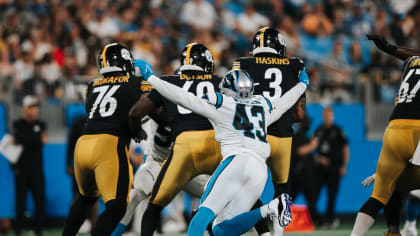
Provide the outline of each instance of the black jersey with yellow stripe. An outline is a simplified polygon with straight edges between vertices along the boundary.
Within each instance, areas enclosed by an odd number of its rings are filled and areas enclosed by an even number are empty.
[[[156,106],[163,106],[166,112],[166,118],[168,123],[171,127],[172,135],[174,139],[181,133],[184,131],[201,130],[211,130],[213,128],[208,119],[196,114],[189,110],[166,99],[155,90],[153,89],[151,93],[148,96]],[[221,78],[215,75],[199,73],[191,71],[188,71],[179,75],[164,76],[160,77],[161,79],[177,86],[181,87],[199,97],[204,97],[211,93],[214,94],[214,92],[218,90],[218,86],[220,82]]]
[[[127,75],[116,75],[114,72],[114,76],[110,76],[90,81],[88,85],[85,106],[88,117],[84,130],[84,134],[111,134],[126,139],[128,143],[130,137],[130,132],[128,122],[128,114],[130,109],[137,101],[139,99],[142,92],[141,88],[142,80],[141,78]]]
[[[264,95],[265,97],[272,98],[281,96],[297,84],[300,72],[304,68],[304,64],[302,60],[298,58],[291,58],[281,57],[280,55],[269,53],[263,53],[250,57],[240,58],[234,62],[233,69],[242,69],[248,72],[254,81],[255,87],[254,95]],[[268,127],[268,134],[278,137],[291,137],[293,133],[292,127],[293,121],[292,117],[293,113],[291,108],[277,121]]]
[[[390,120],[399,119],[420,119],[420,56],[414,56],[409,58],[405,61],[404,66],[403,72],[401,78],[402,80],[397,98],[396,99],[395,106],[390,118]]]

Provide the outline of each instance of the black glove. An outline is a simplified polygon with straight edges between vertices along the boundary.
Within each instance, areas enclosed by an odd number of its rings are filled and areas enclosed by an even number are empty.
[[[396,46],[388,42],[383,36],[375,34],[367,34],[367,39],[373,41],[377,47],[383,51],[392,55],[396,52],[397,48]]]
[[[146,140],[147,138],[147,134],[141,127],[132,135],[132,139],[137,143],[139,143],[143,140]]]

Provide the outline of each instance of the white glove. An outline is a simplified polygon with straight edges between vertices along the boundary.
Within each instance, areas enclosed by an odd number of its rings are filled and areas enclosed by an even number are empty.
[[[370,176],[363,180],[361,184],[366,187],[371,185],[375,180],[376,173],[374,173],[374,174]]]

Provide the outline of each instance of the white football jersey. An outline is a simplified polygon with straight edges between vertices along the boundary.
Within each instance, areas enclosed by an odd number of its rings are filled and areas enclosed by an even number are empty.
[[[155,76],[150,76],[148,82],[162,95],[168,99],[200,115],[209,119],[215,130],[216,139],[221,145],[222,154],[224,158],[240,153],[247,152],[256,154],[265,159],[270,155],[270,147],[266,139],[267,127],[272,123],[279,119],[287,110],[291,108],[306,90],[306,84],[299,83],[281,97],[269,99],[260,95],[247,99],[238,100],[230,96],[214,93],[209,93],[201,98],[181,88],[162,80]]]

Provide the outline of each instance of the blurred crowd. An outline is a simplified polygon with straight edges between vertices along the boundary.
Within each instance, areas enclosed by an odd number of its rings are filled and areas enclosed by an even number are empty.
[[[132,50],[134,57],[144,59],[150,62],[158,74],[172,74],[179,65],[179,52],[188,43],[194,41],[202,43],[210,48],[216,60],[216,74],[222,74],[231,68],[233,62],[236,58],[249,55],[252,36],[260,27],[270,25],[278,29],[286,39],[287,55],[301,57],[305,62],[312,81],[309,97],[309,102],[361,102],[365,85],[369,82],[373,87],[375,101],[392,102],[398,86],[401,62],[378,51],[366,39],[365,34],[372,32],[380,34],[396,44],[419,48],[420,38],[420,1],[412,0],[401,1],[395,0],[233,0],[143,0],[139,1],[121,0],[90,1],[76,0],[0,0],[0,100],[19,103],[25,94],[34,94],[50,102],[72,102],[81,100],[83,83],[99,76],[96,64],[97,53],[104,44],[115,41],[125,44]]]

